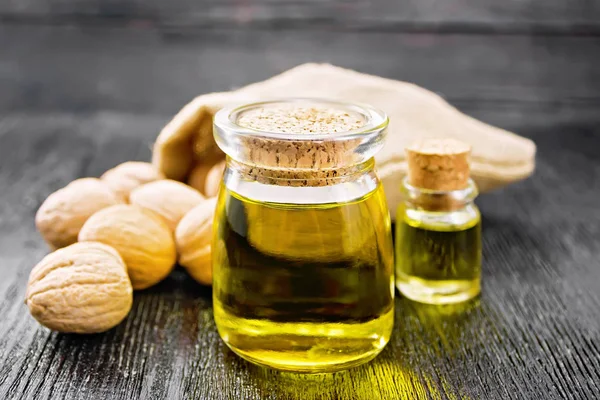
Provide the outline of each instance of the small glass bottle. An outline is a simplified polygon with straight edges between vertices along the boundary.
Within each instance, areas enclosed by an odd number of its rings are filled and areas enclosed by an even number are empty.
[[[452,139],[426,139],[407,147],[408,174],[403,183],[403,202],[399,206],[396,218],[396,286],[403,295],[414,301],[431,304],[450,304],[468,300],[480,294],[481,266],[481,217],[474,200],[478,193],[476,186],[469,176],[470,146]]]
[[[373,156],[382,147],[387,125],[386,114],[369,107],[346,103],[311,99],[292,99],[251,104],[221,110],[215,117],[215,140],[228,157],[216,208],[213,248],[213,299],[215,321],[221,338],[238,355],[257,364],[282,370],[311,373],[330,372],[359,365],[375,357],[389,341],[393,325],[394,311],[393,248],[390,220],[381,183],[375,173]]]

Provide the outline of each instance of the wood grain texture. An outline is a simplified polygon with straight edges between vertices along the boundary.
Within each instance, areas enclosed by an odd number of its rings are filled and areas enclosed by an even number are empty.
[[[530,399],[593,398],[600,396],[600,260],[600,214],[597,207],[600,177],[598,118],[591,125],[555,124],[550,116],[544,125],[524,126],[525,132],[539,144],[538,171],[533,178],[502,191],[482,196],[479,202],[484,218],[484,293],[479,301],[463,306],[439,308],[417,305],[399,297],[396,302],[396,327],[390,344],[374,362],[357,369],[333,375],[299,376],[263,370],[246,363],[228,351],[218,337],[212,317],[210,290],[194,283],[182,270],[175,271],[167,280],[152,289],[136,293],[133,311],[121,325],[105,334],[81,336],[52,333],[36,324],[22,302],[29,270],[48,251],[32,225],[34,212],[46,194],[79,176],[95,176],[123,160],[149,158],[149,145],[164,118],[106,112],[91,115],[14,113],[4,115],[0,124],[0,184],[3,189],[0,216],[2,280],[0,310],[5,319],[0,326],[0,399],[106,398],[303,399],[444,398]]]
[[[80,112],[108,110],[172,115],[199,93],[227,90],[266,78],[304,62],[327,62],[373,74],[413,82],[441,94],[453,103],[493,103],[493,108],[543,106],[550,109],[564,107],[574,111],[600,106],[600,68],[596,68],[600,45],[600,40],[593,37],[553,37],[372,33],[287,31],[275,33],[266,31],[212,30],[186,35],[166,35],[151,29],[56,27],[0,26],[0,111],[23,110],[50,111],[63,109]]]
[[[84,23],[125,24],[133,22],[144,22],[159,27],[191,27],[214,28],[230,27],[287,29],[292,28],[380,31],[426,31],[498,32],[561,33],[600,34],[600,4],[592,0],[563,1],[559,0],[510,0],[499,2],[492,0],[449,0],[445,1],[429,0],[390,0],[380,1],[358,0],[281,0],[256,0],[251,2],[235,0],[173,0],[169,1],[151,0],[144,1],[134,0],[117,1],[91,0],[68,1],[62,0],[32,0],[25,2],[17,0],[8,0],[0,4],[0,18],[6,21],[24,21],[38,23]]]
[[[152,24],[86,27],[76,18],[74,26],[0,25],[0,316],[0,399],[150,399],[173,398],[224,399],[592,399],[600,397],[600,215],[598,200],[600,189],[600,73],[596,66],[600,45],[596,37],[416,33],[335,31],[327,33],[305,29],[262,30],[216,29],[158,29]],[[57,334],[42,328],[29,315],[23,302],[29,270],[49,251],[34,228],[34,213],[47,195],[77,177],[96,176],[125,160],[149,160],[151,143],[168,118],[193,96],[208,91],[224,90],[261,79],[305,61],[327,61],[371,73],[412,81],[440,93],[470,115],[533,138],[539,146],[538,170],[531,179],[479,198],[484,227],[484,291],[479,301],[456,307],[425,307],[398,297],[394,332],[391,342],[377,359],[362,367],[333,375],[301,376],[260,369],[239,359],[220,341],[213,321],[210,289],[197,285],[180,268],[157,287],[136,293],[132,312],[122,324],[107,333],[89,336]],[[532,18],[577,24],[593,19],[593,6],[586,1],[567,8],[556,2],[525,2],[499,2],[495,7],[473,4],[467,15],[495,15],[530,6]],[[62,7],[72,13],[93,5],[121,11],[111,2],[4,2],[0,9],[53,16]],[[186,16],[186,3],[137,2],[136,8],[161,7],[161,22],[172,8]],[[213,3],[213,13],[227,12],[232,2]],[[279,5],[258,5],[270,13],[284,13]],[[281,7],[294,7],[295,2],[285,1]]]

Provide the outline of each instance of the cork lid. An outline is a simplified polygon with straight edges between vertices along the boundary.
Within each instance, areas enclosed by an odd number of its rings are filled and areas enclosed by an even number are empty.
[[[415,142],[406,148],[408,164],[408,183],[414,187],[438,191],[448,191],[464,189],[469,185],[469,158],[471,149],[469,145],[457,140],[448,138],[427,138]]]
[[[330,134],[354,131],[366,125],[366,116],[353,110],[343,109],[321,104],[295,104],[290,102],[261,105],[241,112],[237,117],[237,124],[243,127],[265,132],[280,133],[288,133],[304,135]]]
[[[330,185],[347,175],[360,164],[372,158],[381,148],[388,120],[384,113],[367,106],[320,99],[288,99],[257,103],[220,110],[215,117],[215,139],[220,148],[236,162],[238,168],[246,168],[248,174],[260,182],[288,186],[319,186]]]

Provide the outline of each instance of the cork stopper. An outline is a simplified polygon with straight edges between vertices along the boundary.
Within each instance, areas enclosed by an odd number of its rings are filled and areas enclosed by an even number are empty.
[[[296,140],[283,137],[279,140],[276,135],[268,137],[248,137],[243,139],[246,156],[252,166],[238,165],[259,182],[284,186],[326,186],[340,181],[342,177],[350,173],[359,156],[356,151],[362,139],[334,140],[312,140],[311,136],[333,135],[353,131],[365,126],[366,120],[363,115],[349,110],[323,106],[283,103],[249,109],[238,116],[236,123],[240,126],[271,134],[290,134],[298,135]]]
[[[464,189],[469,185],[469,158],[471,149],[469,145],[454,139],[444,138],[430,138],[417,141],[406,148],[408,164],[408,183],[414,187],[438,191],[450,191]]]

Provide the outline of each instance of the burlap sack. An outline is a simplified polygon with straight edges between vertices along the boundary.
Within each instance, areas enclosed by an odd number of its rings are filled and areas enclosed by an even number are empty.
[[[418,138],[429,137],[452,137],[472,145],[471,174],[482,193],[528,177],[534,171],[536,147],[532,141],[502,129],[489,125],[463,114],[436,94],[416,85],[361,73],[326,64],[303,64],[265,81],[252,84],[234,91],[201,95],[185,106],[164,128],[158,137],[153,149],[153,162],[168,178],[185,181],[192,167],[204,159],[214,160],[217,151],[212,134],[212,117],[219,109],[228,104],[287,97],[317,97],[360,102],[370,104],[385,111],[390,119],[388,137],[383,149],[376,157],[378,174],[384,185],[392,218],[400,200],[400,183],[406,172],[405,147]]]

